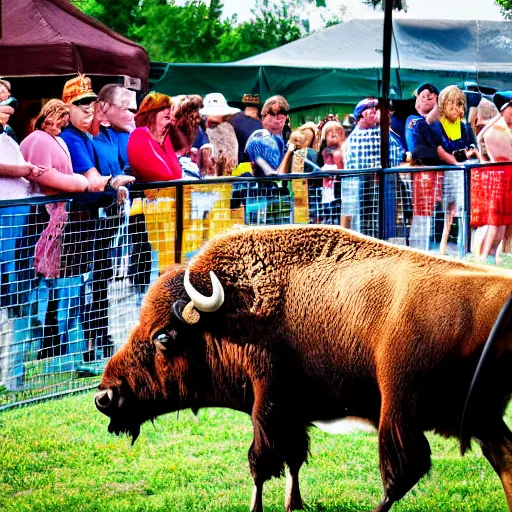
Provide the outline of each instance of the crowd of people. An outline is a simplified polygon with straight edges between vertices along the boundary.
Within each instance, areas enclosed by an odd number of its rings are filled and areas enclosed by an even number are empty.
[[[261,176],[274,172],[278,174],[341,169],[356,171],[380,167],[380,107],[377,98],[364,98],[343,121],[331,113],[318,124],[309,122],[292,130],[289,123],[289,104],[283,96],[272,96],[261,105],[257,94],[245,94],[242,99],[243,110],[229,105],[222,94],[169,96],[151,91],[137,106],[134,92],[116,84],[108,84],[96,95],[87,76],[80,75],[65,84],[61,100],[49,100],[33,122],[33,131],[18,147],[8,122],[17,102],[11,94],[9,82],[0,78],[0,139],[2,150],[0,161],[0,199],[19,198],[36,193],[75,192],[114,190],[120,201],[126,194],[125,186],[135,181],[142,183],[180,179],[199,179],[232,175]],[[415,90],[416,113],[405,119],[395,116],[391,110],[389,142],[389,165],[457,165],[467,161],[508,161],[508,92],[496,94],[494,104],[485,99],[468,115],[464,92],[453,84],[440,92],[433,84],[424,83]],[[443,200],[447,212],[440,252],[445,253],[449,229],[455,217],[461,215],[463,186],[460,173],[414,174],[411,187],[416,228],[430,217],[436,204]],[[343,180],[341,191],[344,213],[353,219],[350,226],[366,234],[375,234],[378,195],[373,192],[375,185],[370,177]],[[494,227],[479,233],[481,254],[486,256],[497,238],[508,239],[512,235],[507,218],[492,219],[487,225]],[[480,193],[474,205],[481,223],[486,200]],[[58,229],[59,205],[52,207],[53,229]],[[324,180],[327,198],[333,180]],[[398,184],[389,178],[388,188],[396,189]]]
[[[65,84],[61,100],[52,100],[46,103],[33,123],[33,132],[17,147],[8,122],[17,102],[11,95],[9,82],[0,78],[0,139],[4,156],[0,157],[0,179],[7,185],[0,188],[0,200],[42,193],[114,190],[120,200],[126,193],[125,186],[134,181],[141,183],[179,179],[199,179],[231,175],[261,176],[274,172],[278,174],[340,169],[355,171],[380,167],[380,107],[377,98],[364,98],[343,121],[331,113],[318,124],[309,122],[292,130],[289,123],[289,104],[283,96],[272,96],[261,105],[257,94],[245,94],[242,99],[243,110],[229,105],[222,94],[169,96],[151,91],[137,106],[134,92],[116,84],[109,84],[96,94],[88,77],[80,75]],[[433,84],[424,83],[415,90],[416,113],[405,119],[395,116],[391,110],[389,144],[389,165],[457,165],[467,161],[508,161],[507,118],[508,92],[496,94],[495,102],[501,110],[485,98],[468,116],[464,92],[453,84],[440,92]],[[415,217],[413,228],[421,229],[441,199],[445,205],[446,216],[440,251],[445,254],[449,230],[454,218],[461,215],[463,186],[461,173],[414,174],[410,187]],[[377,203],[374,181],[368,177],[343,180],[341,189],[344,213],[352,219],[350,226],[366,234],[375,234]],[[479,231],[479,251],[485,258],[497,238],[508,239],[512,235],[507,218],[495,219],[491,214],[490,229]],[[487,198],[473,196],[479,219],[472,224],[481,223]],[[399,178],[388,179],[388,188],[396,190]],[[324,180],[327,198],[334,180]],[[393,210],[396,200],[389,200],[389,208]],[[54,206],[54,220],[58,217],[58,207]],[[490,139],[491,152],[487,148],[486,139]]]
[[[33,120],[31,133],[19,144],[8,122],[17,105],[8,81],[0,78],[0,200],[24,198],[36,194],[110,191],[112,200],[104,205],[103,211],[73,212],[73,207],[57,200],[44,205],[45,227],[35,243],[34,264],[37,274],[47,280],[77,276],[91,269],[92,300],[84,320],[84,333],[91,355],[96,347],[109,347],[107,283],[114,276],[110,255],[114,236],[124,229],[133,235],[135,261],[131,272],[145,290],[151,265],[149,244],[143,217],[127,216],[125,205],[130,183],[163,182],[180,179],[207,179],[222,176],[261,176],[340,170],[350,171],[350,177],[323,178],[320,182],[323,203],[340,199],[344,225],[376,237],[379,197],[375,174],[353,175],[360,171],[381,167],[381,107],[377,98],[363,98],[344,119],[330,113],[319,123],[309,121],[293,130],[289,121],[290,106],[284,96],[273,96],[262,102],[257,94],[244,94],[239,108],[229,105],[222,93],[181,95],[174,97],[152,91],[137,104],[135,92],[117,84],[108,84],[95,93],[90,78],[81,74],[65,83],[61,98],[47,101]],[[414,91],[416,113],[403,120],[390,109],[389,160],[390,167],[445,165],[459,166],[465,162],[512,162],[512,91],[497,93],[492,101],[484,99],[467,113],[466,94],[454,84],[440,91],[432,84],[424,83]],[[397,209],[411,210],[411,239],[415,231],[422,234],[437,209],[442,208],[445,218],[439,252],[446,253],[447,240],[454,218],[461,216],[464,205],[463,171],[446,172],[426,171],[410,173],[405,168],[403,173],[386,175],[384,194],[388,219],[392,219],[384,234],[393,239]],[[512,235],[512,176],[507,166],[475,171],[471,194],[475,254],[484,259],[492,252],[511,252]],[[21,236],[30,211],[19,206],[14,217],[11,207],[0,207],[0,229],[8,225],[10,242]],[[59,332],[46,334],[41,358],[59,354]],[[48,302],[45,325],[54,325],[57,305]],[[2,266],[15,259],[8,242],[3,242]],[[65,229],[71,216],[75,221],[75,228],[65,241]],[[408,206],[397,204],[398,190],[402,190]]]

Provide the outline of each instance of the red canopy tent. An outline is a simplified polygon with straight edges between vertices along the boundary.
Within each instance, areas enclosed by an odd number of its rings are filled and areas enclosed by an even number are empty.
[[[66,0],[1,0],[2,14],[2,27],[0,43],[0,76],[8,77],[62,75],[72,75],[80,72],[91,75],[124,76],[140,79],[141,89],[148,90],[149,58],[144,48],[116,33],[94,19],[86,15]]]

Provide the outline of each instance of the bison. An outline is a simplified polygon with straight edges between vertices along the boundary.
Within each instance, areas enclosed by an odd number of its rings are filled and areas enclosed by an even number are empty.
[[[139,320],[125,345],[107,364],[94,402],[99,410],[110,418],[109,432],[130,434],[134,443],[142,423],[163,414],[187,408],[228,407],[251,415],[254,438],[249,451],[249,465],[255,483],[250,511],[261,512],[263,484],[272,477],[279,477],[287,466],[286,511],[303,508],[297,475],[309,452],[308,429],[315,420],[325,421],[350,416],[365,418],[377,428],[383,496],[375,511],[388,511],[396,501],[402,498],[430,468],[430,449],[425,430],[459,438],[463,454],[474,437],[500,477],[512,511],[512,435],[502,419],[512,391],[510,309],[505,314],[508,320],[486,362],[487,370],[474,389],[462,432],[461,422],[471,381],[489,334],[512,289],[512,271],[449,260],[381,242],[338,227],[290,226],[242,230],[217,237],[208,242],[188,266],[175,265],[154,283],[144,299]]]

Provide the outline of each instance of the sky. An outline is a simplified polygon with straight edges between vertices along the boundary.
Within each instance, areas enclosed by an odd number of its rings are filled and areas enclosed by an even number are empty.
[[[394,12],[393,17],[413,19],[476,19],[502,21],[500,9],[492,0],[407,0],[408,8],[407,13]],[[363,4],[363,0],[327,0],[327,7],[336,12],[342,4],[347,7],[347,12],[343,19],[347,21],[353,19],[383,18],[382,10],[375,10]],[[254,0],[223,0],[224,6],[224,16],[230,16],[236,13],[239,21],[245,21],[251,18],[251,9],[254,4]],[[315,20],[311,20],[314,29]]]

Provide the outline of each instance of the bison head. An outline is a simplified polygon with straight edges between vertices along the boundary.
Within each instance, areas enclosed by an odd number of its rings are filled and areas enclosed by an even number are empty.
[[[204,281],[211,281],[212,296],[204,296],[190,284],[189,271],[177,265],[158,279],[148,292],[143,302],[139,323],[134,327],[126,344],[106,365],[95,401],[97,409],[110,418],[109,432],[130,434],[134,443],[138,436],[141,424],[162,414],[189,407],[196,408],[197,395],[201,390],[201,380],[206,374],[204,346],[201,342],[203,327],[201,312],[211,313],[219,309],[224,301],[224,289],[213,271],[208,278],[200,275],[194,277],[205,289],[210,286]]]

